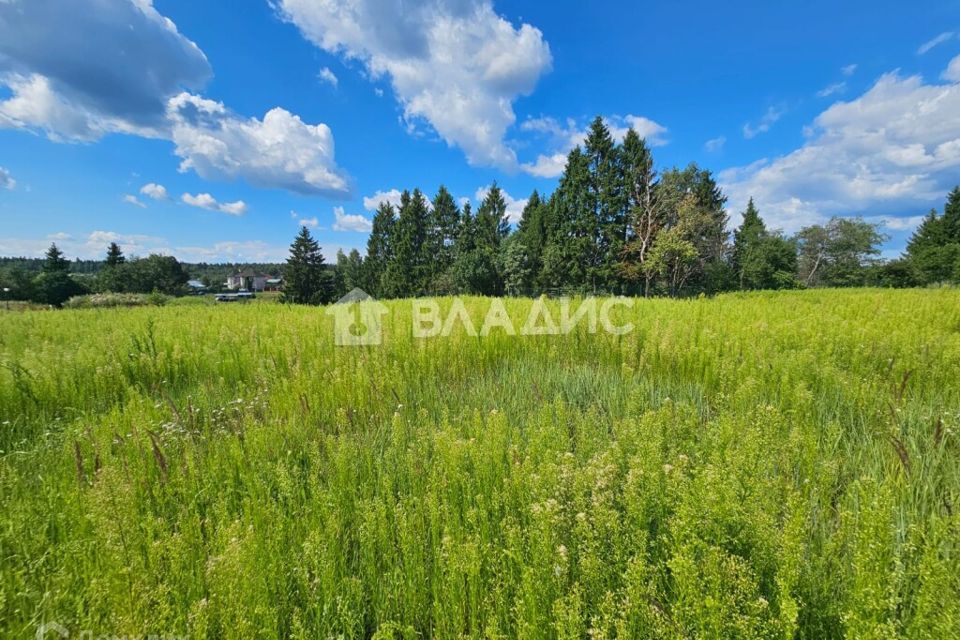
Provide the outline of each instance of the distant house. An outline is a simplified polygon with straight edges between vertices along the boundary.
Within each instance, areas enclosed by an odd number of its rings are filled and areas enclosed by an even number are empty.
[[[187,281],[187,286],[190,291],[194,293],[201,293],[207,289],[206,285],[202,281],[193,279]]]
[[[281,291],[283,287],[283,279],[279,277],[274,278],[269,278],[266,282],[265,291]]]
[[[228,277],[225,286],[226,289],[234,291],[241,290],[260,292],[274,289],[268,289],[270,283],[279,279],[270,275],[249,270],[242,270]]]

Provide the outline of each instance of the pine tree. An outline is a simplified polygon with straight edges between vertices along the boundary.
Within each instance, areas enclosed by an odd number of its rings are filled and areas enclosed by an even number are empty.
[[[368,294],[378,297],[385,297],[383,283],[386,270],[393,257],[393,234],[396,222],[395,208],[389,203],[384,201],[380,203],[372,221],[372,228],[367,245],[367,256],[364,262],[363,275],[364,289]]]
[[[115,267],[121,264],[125,263],[126,259],[119,245],[115,242],[111,242],[107,250],[105,263],[107,267]]]
[[[324,260],[318,244],[304,225],[290,247],[290,254],[284,270],[284,287],[282,297],[283,302],[299,304],[321,304],[331,301],[333,290],[324,271]]]

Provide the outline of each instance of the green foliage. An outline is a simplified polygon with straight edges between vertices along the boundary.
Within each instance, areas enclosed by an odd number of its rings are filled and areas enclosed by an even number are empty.
[[[911,277],[902,279],[906,286],[913,284],[930,284],[954,282],[960,282],[960,186],[949,194],[943,215],[939,217],[935,209],[929,213],[908,242],[905,260],[909,267]]]
[[[737,280],[737,285],[740,290],[759,289],[794,288],[797,265],[797,256],[796,247],[793,242],[767,230],[751,198],[740,226],[735,232],[731,258],[731,267]]]
[[[34,278],[30,287],[30,301],[59,307],[72,297],[87,294],[87,289],[70,275],[68,271],[55,270],[43,272]]]
[[[358,250],[354,249],[348,254],[344,254],[342,250],[338,250],[335,280],[336,284],[334,298],[338,299],[355,288],[365,290],[366,282],[364,261]]]
[[[802,229],[797,235],[799,250],[799,279],[808,287],[825,286],[832,287],[861,286],[866,282],[869,266],[876,264],[875,256],[879,255],[879,244],[885,239],[875,225],[866,222],[859,218],[851,219],[834,217],[824,225],[815,225]]]
[[[307,307],[256,304],[0,313],[0,637],[33,637],[40,621],[56,620],[77,635],[261,638],[871,638],[960,638],[960,384],[960,292],[940,289],[907,291],[850,290],[740,293],[699,300],[639,300],[617,320],[636,325],[625,337],[589,332],[585,322],[564,336],[469,335],[459,327],[448,338],[413,339],[409,301],[388,302],[384,345],[362,350],[335,347],[332,317]],[[533,300],[503,299],[511,318],[526,318]],[[466,299],[466,308],[479,324],[490,300]],[[559,319],[563,302],[546,300],[547,309]],[[444,317],[454,303],[440,300]]]

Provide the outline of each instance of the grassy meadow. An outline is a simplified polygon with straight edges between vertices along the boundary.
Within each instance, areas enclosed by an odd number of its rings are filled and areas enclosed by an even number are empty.
[[[616,315],[636,326],[629,335],[590,334],[584,324],[568,336],[511,336],[496,330],[487,336],[411,337],[411,302],[390,302],[383,346],[335,347],[332,318],[321,309],[268,303],[45,311],[0,311],[0,637],[33,638],[39,624],[55,620],[75,636],[164,634],[195,638],[960,638],[960,290],[823,290],[726,295],[711,299],[639,301]],[[504,301],[519,326],[532,301]],[[490,300],[466,299],[479,328]]]

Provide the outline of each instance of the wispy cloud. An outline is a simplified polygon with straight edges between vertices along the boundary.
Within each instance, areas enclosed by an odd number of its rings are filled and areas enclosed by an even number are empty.
[[[856,71],[858,67],[858,64],[854,63],[845,66],[841,68],[841,72],[843,76],[848,77],[852,76]]]
[[[835,94],[844,92],[847,87],[846,82],[840,82],[829,85],[823,89],[817,92],[817,97],[823,98],[828,97]]]
[[[922,44],[917,50],[917,55],[923,55],[925,54],[934,48],[954,38],[955,34],[954,32],[945,32],[940,34],[928,41]]]
[[[318,73],[318,77],[321,81],[331,85],[335,88],[339,87],[338,86],[338,79],[332,70],[328,67],[323,67]]]
[[[128,195],[124,195],[123,200],[126,203],[142,208],[146,208],[146,204],[139,200],[136,196],[131,194],[126,194]]]
[[[756,124],[749,123],[743,124],[743,136],[747,139],[751,139],[762,133],[768,132],[773,125],[781,118],[785,111],[782,107],[777,107],[771,106]]]
[[[16,182],[8,170],[0,166],[0,189],[4,189],[11,190],[15,188]]]
[[[726,142],[726,137],[721,135],[721,136],[708,140],[704,145],[705,150],[712,153],[722,150]]]

